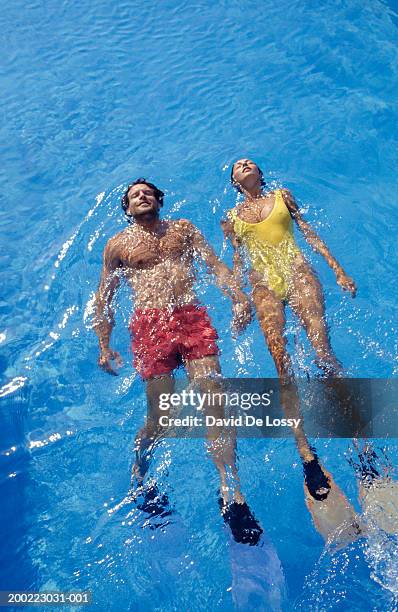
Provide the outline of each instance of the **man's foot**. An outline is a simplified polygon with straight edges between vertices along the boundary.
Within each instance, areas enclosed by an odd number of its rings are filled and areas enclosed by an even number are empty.
[[[168,496],[165,494],[160,495],[156,483],[144,485],[140,487],[131,493],[131,497],[136,504],[138,509],[148,514],[149,518],[156,517],[163,519],[172,514],[169,503]],[[168,523],[157,523],[151,522],[150,526],[153,530],[158,527],[163,526]]]
[[[219,497],[219,504],[224,521],[230,528],[235,541],[239,543],[248,544],[252,546],[257,545],[263,531],[257,520],[255,518],[246,502],[240,503],[234,501],[226,505],[223,500]]]
[[[326,499],[330,491],[330,482],[323,472],[316,455],[311,461],[303,462],[303,468],[305,481],[308,491],[315,500],[322,501]]]
[[[136,440],[135,457],[135,462],[132,469],[132,482],[136,479],[137,485],[141,486],[146,475],[149,470],[150,464],[155,447],[156,441],[154,437],[149,438],[144,438]]]

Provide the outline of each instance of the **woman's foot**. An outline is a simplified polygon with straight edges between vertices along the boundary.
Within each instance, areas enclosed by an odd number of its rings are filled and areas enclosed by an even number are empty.
[[[325,475],[319,463],[317,456],[315,456],[312,460],[303,462],[303,468],[305,481],[308,491],[315,500],[320,501],[324,501],[327,497],[331,488],[329,479]]]
[[[364,450],[358,453],[359,464],[352,459],[349,461],[354,468],[356,474],[365,487],[370,487],[376,479],[383,478],[377,466],[378,457],[374,449],[368,446]]]

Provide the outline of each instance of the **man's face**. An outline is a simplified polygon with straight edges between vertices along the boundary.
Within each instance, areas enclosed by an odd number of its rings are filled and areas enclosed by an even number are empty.
[[[128,196],[128,207],[126,212],[130,215],[136,218],[145,215],[149,217],[158,215],[160,208],[160,204],[156,197],[153,189],[145,184],[136,184],[129,189]]]
[[[249,159],[241,159],[234,163],[233,170],[233,177],[235,181],[245,188],[251,188],[256,185],[261,179],[259,170],[257,166],[254,162]]]

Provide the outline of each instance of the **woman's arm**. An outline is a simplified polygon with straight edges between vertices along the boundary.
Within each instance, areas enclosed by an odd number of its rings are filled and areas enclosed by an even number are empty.
[[[314,251],[322,255],[332,270],[335,272],[337,284],[341,286],[345,290],[349,290],[354,298],[356,291],[356,286],[352,278],[347,275],[342,267],[332,255],[326,245],[311,227],[309,223],[303,219],[296,202],[291,192],[287,189],[282,189],[283,199],[291,215],[308,243]]]

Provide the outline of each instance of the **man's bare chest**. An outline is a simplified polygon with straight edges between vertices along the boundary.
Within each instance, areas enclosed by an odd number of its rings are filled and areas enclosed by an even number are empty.
[[[148,268],[169,260],[179,260],[190,256],[191,250],[187,237],[181,229],[171,226],[162,231],[156,233],[147,231],[140,228],[135,228],[129,231],[122,242],[120,250],[120,258],[124,267],[131,268]]]

